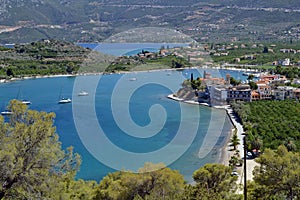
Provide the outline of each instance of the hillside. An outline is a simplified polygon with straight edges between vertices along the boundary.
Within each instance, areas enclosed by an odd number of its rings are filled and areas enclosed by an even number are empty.
[[[155,0],[148,1],[142,0],[94,0],[0,0],[0,43],[11,43],[35,41],[41,39],[62,39],[70,41],[92,42],[101,41],[115,34],[132,28],[151,27],[156,27],[176,29],[190,36],[199,41],[218,41],[239,40],[280,40],[299,39],[300,35],[300,25],[298,20],[300,17],[300,4],[298,0],[277,0],[273,1],[269,0],[265,1],[252,0],[248,1],[236,0],[204,0],[200,2],[195,0],[180,1],[176,0],[171,1]]]

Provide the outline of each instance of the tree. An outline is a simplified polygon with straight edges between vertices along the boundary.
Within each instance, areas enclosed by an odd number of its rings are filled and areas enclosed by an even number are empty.
[[[247,77],[247,81],[248,79],[250,81],[254,79],[254,75],[252,74],[251,74]]]
[[[156,164],[146,163],[145,166],[138,171],[140,173],[135,173],[123,171],[119,172],[112,173],[104,177],[99,186],[97,193],[97,199],[174,199],[178,195],[182,193],[184,189],[184,178],[178,171],[167,168],[162,164]]]
[[[268,51],[269,51],[267,46],[264,46],[263,53],[268,53]]]
[[[230,83],[234,86],[241,84],[241,81],[239,80],[237,80],[232,77],[230,77]]]
[[[235,151],[237,149],[237,145],[241,144],[240,143],[239,141],[240,141],[237,134],[237,130],[235,127],[234,133],[231,139],[231,144],[233,147]]]
[[[285,144],[286,147],[288,151],[295,151],[296,150],[296,146],[293,140],[292,139],[288,139]]]
[[[14,72],[12,68],[8,68],[6,71],[6,75],[9,76],[14,76]]]
[[[252,91],[253,90],[257,90],[258,89],[258,85],[253,81],[251,81],[250,80],[249,85]]]
[[[16,100],[12,100],[8,107],[13,113],[6,123],[1,115],[0,118],[0,199],[55,199],[64,192],[63,182],[73,180],[80,163],[79,155],[73,153],[72,148],[68,148],[66,152],[61,149],[61,145],[58,139],[53,122],[55,116],[54,113],[39,112],[27,109],[27,106]]]
[[[185,193],[189,193],[189,197],[184,198],[186,199],[236,199],[234,192],[237,188],[236,181],[237,177],[231,175],[232,171],[231,167],[220,164],[206,164],[201,168],[197,170],[193,173],[193,178],[196,183],[195,187],[191,185]]]
[[[299,152],[295,153],[293,152],[289,152],[285,146],[281,145],[276,151],[266,149],[264,153],[256,161],[261,165],[255,168],[254,173],[254,182],[260,186],[256,188],[256,193],[260,195],[259,199],[280,199],[289,199],[300,198],[300,156]]]
[[[260,150],[262,147],[262,141],[263,140],[259,139],[259,137],[255,137],[254,140],[253,140],[250,142],[252,151],[253,149]]]

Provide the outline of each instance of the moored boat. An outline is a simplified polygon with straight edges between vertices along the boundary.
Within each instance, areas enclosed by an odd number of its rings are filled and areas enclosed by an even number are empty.
[[[61,104],[71,103],[71,99],[69,98],[61,98],[58,103]]]
[[[88,96],[88,92],[84,91],[82,91],[78,93],[78,96]]]
[[[3,111],[2,110],[1,115],[12,115],[13,113],[11,111],[7,110]]]

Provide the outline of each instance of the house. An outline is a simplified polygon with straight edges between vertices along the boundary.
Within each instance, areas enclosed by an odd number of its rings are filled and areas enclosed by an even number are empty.
[[[295,89],[293,92],[294,99],[295,98],[299,100],[300,98],[300,89]]]
[[[240,101],[251,102],[251,90],[249,85],[239,85],[237,86],[233,86],[228,88],[227,99],[227,101]]]
[[[288,99],[295,98],[294,93],[295,88],[294,87],[286,86],[279,86],[273,90],[273,95],[274,99],[279,100],[283,100]]]
[[[284,60],[280,60],[279,59],[278,64],[283,66],[287,66],[291,65],[290,60],[289,58],[285,58]]]
[[[251,92],[251,97],[252,101],[260,100],[260,96],[258,92],[254,91]]]
[[[272,99],[272,93],[271,86],[267,84],[263,83],[259,83],[257,84],[258,88],[257,91],[260,97],[260,99],[264,100],[268,99]]]

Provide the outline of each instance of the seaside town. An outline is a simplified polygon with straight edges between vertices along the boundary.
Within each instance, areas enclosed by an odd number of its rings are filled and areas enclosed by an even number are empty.
[[[177,94],[173,94],[173,97],[178,97],[180,100],[183,96],[183,99],[188,101],[193,100],[200,103],[204,105],[209,105],[214,107],[227,105],[231,102],[238,101],[249,102],[263,100],[279,100],[292,99],[299,100],[300,96],[300,89],[296,87],[288,86],[284,85],[291,82],[284,76],[280,75],[274,75],[262,73],[257,74],[257,73],[245,72],[242,74],[248,76],[251,80],[250,84],[244,83],[237,81],[228,74],[226,75],[226,79],[220,78],[212,77],[210,73],[204,71],[203,78],[198,77],[195,82],[192,75],[190,81],[189,79],[190,84],[183,83],[183,88],[179,90]],[[300,86],[300,82],[297,78],[293,80],[293,85]],[[199,85],[196,89],[193,85],[196,81]],[[257,80],[253,80],[255,76]],[[234,84],[230,83],[234,80]],[[254,86],[251,85],[252,82]]]

